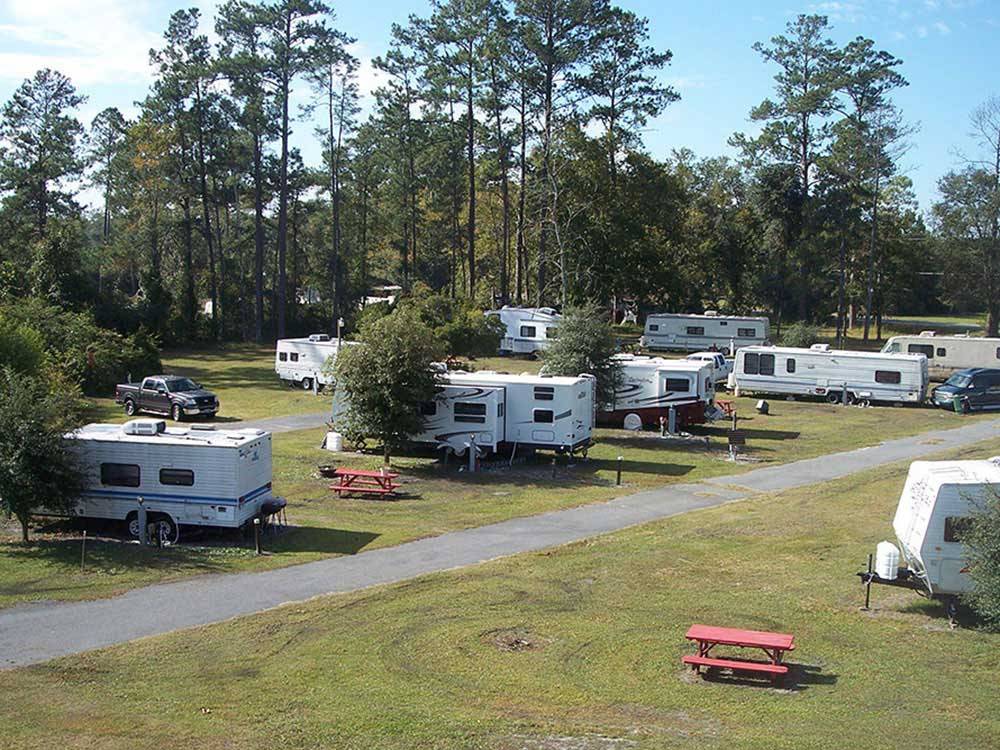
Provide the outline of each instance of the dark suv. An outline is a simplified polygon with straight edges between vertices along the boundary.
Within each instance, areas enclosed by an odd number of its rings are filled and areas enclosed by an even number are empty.
[[[955,372],[945,383],[932,391],[931,400],[937,406],[952,409],[954,405],[956,397],[960,399],[960,410],[964,412],[992,409],[1000,409],[1000,369],[970,368]]]

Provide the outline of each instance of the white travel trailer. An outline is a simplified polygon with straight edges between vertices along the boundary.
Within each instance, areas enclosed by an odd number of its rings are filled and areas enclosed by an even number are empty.
[[[84,471],[85,489],[74,510],[77,516],[127,521],[131,534],[139,536],[138,502],[141,497],[150,523],[155,523],[163,541],[176,541],[180,525],[238,528],[256,516],[271,514],[284,505],[284,501],[272,495],[271,435],[267,432],[249,428],[230,430],[217,429],[210,425],[193,425],[186,427],[167,427],[165,420],[137,419],[121,424],[89,424],[65,436],[69,447],[76,455]]]
[[[326,362],[336,356],[339,346],[353,345],[357,342],[340,342],[323,333],[302,338],[280,339],[276,342],[275,363],[275,371],[281,380],[300,387],[304,390],[311,390],[316,386],[326,386],[332,382],[332,377],[324,373]]]
[[[922,354],[927,357],[930,375],[936,378],[944,378],[956,370],[971,368],[1000,368],[1000,339],[953,335],[939,336],[933,331],[924,331],[917,335],[906,335],[890,337],[881,351],[888,353],[901,353]]]
[[[918,461],[911,464],[893,522],[893,527],[899,547],[885,541],[878,545],[875,570],[869,581],[913,588],[933,597],[950,597],[970,591],[973,583],[967,572],[968,554],[961,540],[962,531],[972,515],[1000,491],[1000,456],[986,460],[967,460],[934,462]],[[906,567],[899,568],[900,552]]]
[[[568,452],[585,451],[591,443],[595,420],[595,380],[592,376],[564,377],[524,374],[517,375],[485,371],[471,373],[447,371],[439,374],[440,388],[434,400],[422,406],[425,423],[423,431],[411,437],[414,442],[431,444],[463,455],[473,441],[480,451],[496,451],[501,445]],[[346,406],[337,392],[334,397],[332,423],[336,429]]]
[[[551,308],[522,308],[505,306],[499,310],[487,311],[485,315],[498,317],[507,329],[501,340],[498,348],[501,354],[534,354],[547,348],[562,316]]]
[[[848,402],[863,401],[920,403],[925,399],[928,383],[927,359],[922,355],[832,350],[827,344],[815,344],[810,348],[778,347],[746,347],[737,352],[733,376],[736,393],[776,394],[826,397],[831,403],[840,403],[846,390]]]
[[[706,350],[728,351],[732,355],[739,347],[765,344],[770,337],[768,317],[726,316],[711,310],[702,315],[692,314],[651,314],[646,318],[644,332],[639,344],[646,348],[656,350],[697,351]]]
[[[622,383],[615,391],[614,402],[602,406],[598,416],[600,422],[620,426],[627,420],[634,422],[637,418],[644,428],[655,428],[659,423],[660,416],[669,420],[670,407],[674,407],[678,427],[703,423],[714,405],[714,367],[710,361],[677,360],[622,354],[615,357],[622,367]]]

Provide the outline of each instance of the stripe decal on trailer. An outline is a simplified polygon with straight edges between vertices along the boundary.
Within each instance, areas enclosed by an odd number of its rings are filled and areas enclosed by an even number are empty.
[[[188,502],[197,502],[220,505],[239,505],[239,498],[226,498],[202,496],[120,491],[118,490],[88,489],[83,492],[82,496],[91,496],[105,498],[115,498],[135,501],[139,497],[165,502],[183,503]],[[245,496],[244,502],[248,502],[264,494],[271,489],[270,483],[258,488]]]

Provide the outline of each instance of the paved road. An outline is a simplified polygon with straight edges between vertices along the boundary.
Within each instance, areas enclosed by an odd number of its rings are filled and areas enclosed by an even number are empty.
[[[596,504],[507,521],[353,555],[264,572],[200,577],[181,582],[149,586],[112,599],[73,603],[39,603],[0,611],[0,667],[17,667],[188,627],[211,623],[326,594],[347,592],[562,544],[695,510],[746,498],[755,492],[789,489],[841,477],[878,466],[1000,437],[1000,420],[976,421],[962,427],[886,442],[881,445],[689,484],[670,485]]]
[[[330,410],[327,411],[262,419],[227,423],[219,426],[227,429],[246,428],[258,428],[274,433],[280,433],[314,428],[324,426],[330,417]]]

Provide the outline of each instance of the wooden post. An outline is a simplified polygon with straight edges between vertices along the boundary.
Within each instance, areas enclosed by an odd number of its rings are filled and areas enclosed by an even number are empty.
[[[865,603],[863,609],[865,611],[869,611],[871,586],[872,582],[871,575],[873,571],[873,556],[869,552],[868,559],[868,564],[867,568],[868,576],[866,579],[865,594]]]

